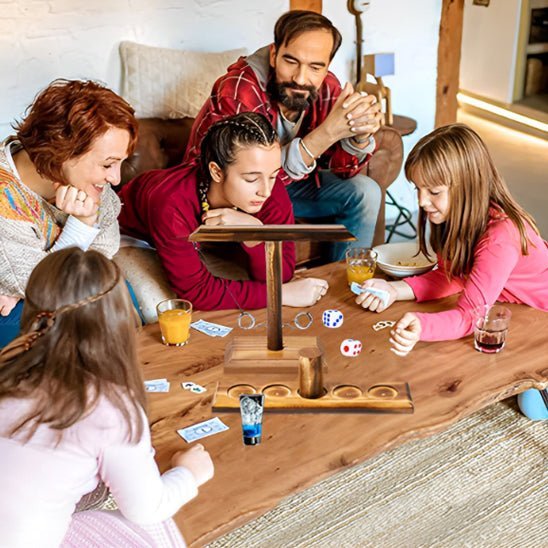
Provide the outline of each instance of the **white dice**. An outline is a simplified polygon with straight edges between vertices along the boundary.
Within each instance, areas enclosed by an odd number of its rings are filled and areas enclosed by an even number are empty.
[[[360,341],[352,339],[344,339],[340,346],[341,355],[349,357],[354,357],[359,355],[362,349],[362,344]]]
[[[331,309],[323,311],[322,320],[325,327],[332,328],[336,328],[340,327],[343,323],[343,313],[337,310]]]

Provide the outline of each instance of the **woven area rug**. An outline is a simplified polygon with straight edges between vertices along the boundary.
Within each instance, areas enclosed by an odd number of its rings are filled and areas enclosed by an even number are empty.
[[[518,413],[514,398],[497,404],[460,421],[448,430],[430,438],[409,443],[335,475],[300,493],[284,500],[272,511],[211,543],[210,548],[233,547],[377,547],[385,548],[418,547],[535,547],[548,546],[548,424],[530,421]]]

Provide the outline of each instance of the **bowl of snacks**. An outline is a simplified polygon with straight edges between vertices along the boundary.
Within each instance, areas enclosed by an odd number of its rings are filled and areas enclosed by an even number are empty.
[[[394,277],[406,277],[424,273],[432,269],[436,265],[435,254],[431,253],[429,258],[422,253],[418,253],[419,247],[417,242],[400,242],[396,243],[389,243],[377,246],[373,248],[378,253],[377,264],[380,269],[387,274]]]

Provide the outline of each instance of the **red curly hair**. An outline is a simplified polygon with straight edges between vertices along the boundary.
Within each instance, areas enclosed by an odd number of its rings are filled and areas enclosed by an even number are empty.
[[[23,146],[40,175],[55,182],[66,182],[62,173],[62,164],[68,160],[81,156],[90,150],[94,141],[113,127],[126,130],[129,134],[128,156],[133,152],[137,139],[138,125],[134,110],[125,100],[109,89],[93,81],[70,80],[58,79],[38,94],[33,103],[27,109],[25,119],[14,125],[17,138]]]

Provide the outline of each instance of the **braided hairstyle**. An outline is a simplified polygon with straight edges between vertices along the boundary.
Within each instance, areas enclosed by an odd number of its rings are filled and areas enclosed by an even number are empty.
[[[133,441],[139,440],[145,426],[142,416],[145,396],[136,349],[134,309],[120,270],[114,262],[95,250],[83,251],[75,246],[49,254],[35,267],[27,284],[21,322],[21,335],[0,352],[0,404],[7,398],[13,397],[30,400],[30,412],[15,419],[10,435],[24,429],[29,438],[41,423],[62,435],[63,431],[76,423],[95,407],[101,397],[106,398],[120,413],[127,426],[127,437]]]
[[[206,134],[201,144],[201,154],[200,158],[201,176],[198,183],[198,193],[203,212],[209,209],[207,194],[211,181],[209,166],[210,162],[214,162],[224,171],[226,167],[234,162],[238,148],[256,145],[268,147],[279,141],[277,133],[265,116],[257,113],[246,112],[231,116],[212,125]]]

